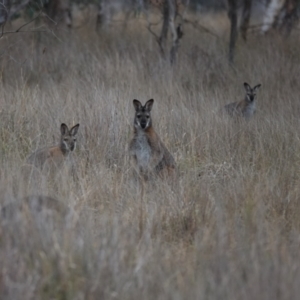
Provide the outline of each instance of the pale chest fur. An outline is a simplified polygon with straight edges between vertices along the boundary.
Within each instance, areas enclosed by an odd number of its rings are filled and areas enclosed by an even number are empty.
[[[244,107],[243,112],[244,117],[248,118],[250,117],[254,114],[256,109],[256,105],[255,101],[254,101],[250,103]]]
[[[135,157],[138,165],[141,167],[145,168],[149,166],[150,161],[152,153],[152,151],[147,138],[146,134],[142,131],[140,131],[135,138],[134,144],[132,145],[131,150],[132,153]]]

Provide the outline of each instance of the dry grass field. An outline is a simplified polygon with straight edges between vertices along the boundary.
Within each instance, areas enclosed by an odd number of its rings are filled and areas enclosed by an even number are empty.
[[[231,68],[227,62],[227,36],[214,37],[186,25],[176,66],[172,67],[160,58],[157,44],[143,24],[133,20],[125,29],[117,24],[105,33],[98,34],[88,26],[68,32],[62,29],[54,35],[21,33],[1,38],[0,77],[0,182],[2,214],[0,220],[0,299],[38,299],[227,299],[299,299],[300,289],[300,92],[300,61],[298,32],[286,39],[279,36],[250,36],[247,44],[239,40],[235,65]],[[176,160],[179,177],[176,189],[159,180],[150,184],[142,199],[136,182],[132,178],[132,169],[128,153],[128,144],[132,135],[134,111],[132,102],[135,98],[143,102],[154,97],[153,116],[154,127]],[[77,177],[72,177],[65,169],[55,178],[41,174],[38,180],[23,172],[28,155],[38,148],[59,142],[61,122],[70,126],[80,122],[77,150],[73,153]],[[220,108],[226,104],[244,98],[244,81],[251,85],[262,84],[257,96],[257,113],[250,122],[236,121],[220,114]],[[49,207],[33,210],[23,203],[27,195],[45,195],[57,199],[67,212]],[[8,204],[12,209],[7,214]]]

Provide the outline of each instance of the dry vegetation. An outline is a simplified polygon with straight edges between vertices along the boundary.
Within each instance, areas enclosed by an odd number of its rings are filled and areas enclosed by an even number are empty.
[[[177,64],[172,68],[159,57],[158,47],[146,28],[134,21],[123,32],[119,24],[98,36],[90,27],[65,33],[62,29],[56,36],[45,34],[18,34],[2,38],[0,109],[0,171],[1,207],[13,202],[20,205],[24,196],[38,194],[54,197],[68,207],[68,214],[49,209],[32,212],[18,206],[12,216],[3,215],[0,220],[0,299],[276,299],[298,299],[300,291],[300,197],[299,70],[299,38],[293,36],[285,40],[277,36],[251,36],[247,44],[238,43],[236,63],[233,69],[227,63],[227,36],[217,38],[186,26]],[[143,200],[133,180],[127,150],[131,135],[134,112],[132,101],[135,97],[143,101],[155,98],[153,112],[154,126],[175,158],[179,168],[179,181],[175,191],[163,182],[152,183]],[[38,185],[20,172],[28,155],[37,148],[58,142],[62,121],[71,126],[80,122],[78,147],[74,155],[79,179],[75,180],[64,173],[56,180],[42,178]],[[262,87],[258,93],[258,112],[250,122],[235,122],[219,113],[221,107],[244,96],[243,81],[253,85],[261,82]]]

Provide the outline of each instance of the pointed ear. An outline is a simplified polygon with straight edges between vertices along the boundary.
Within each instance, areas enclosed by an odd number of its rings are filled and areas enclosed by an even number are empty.
[[[140,110],[140,109],[142,106],[141,102],[138,100],[134,99],[133,101],[133,105],[134,105],[136,111]]]
[[[253,89],[254,91],[258,90],[261,86],[261,84],[256,85]]]
[[[155,100],[151,99],[147,101],[145,105],[146,110],[150,112],[152,108],[154,101]]]
[[[68,126],[66,124],[62,123],[61,126],[61,134],[64,135],[68,132]]]
[[[74,136],[77,134],[80,124],[77,124],[70,129],[70,133],[73,137]]]
[[[245,82],[244,85],[244,89],[245,87],[246,92],[251,92],[251,88],[249,84]]]

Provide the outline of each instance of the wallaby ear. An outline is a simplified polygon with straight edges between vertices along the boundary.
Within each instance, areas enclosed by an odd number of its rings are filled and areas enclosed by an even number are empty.
[[[251,92],[251,88],[249,84],[245,82],[244,85],[244,89],[245,87],[246,92]]]
[[[147,101],[145,105],[146,110],[150,112],[152,108],[154,101],[154,99],[151,99]]]
[[[134,99],[133,101],[133,105],[134,105],[136,111],[140,110],[140,109],[142,106],[141,102],[138,100]]]
[[[70,129],[70,133],[73,137],[74,136],[77,134],[80,124],[77,124]]]
[[[68,126],[66,124],[62,123],[61,126],[61,134],[64,135],[68,132]]]
[[[254,91],[258,90],[261,86],[261,84],[256,85],[253,89]]]

